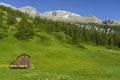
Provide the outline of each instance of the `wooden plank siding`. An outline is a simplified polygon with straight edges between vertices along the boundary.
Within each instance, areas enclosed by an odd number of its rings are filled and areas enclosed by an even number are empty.
[[[19,56],[18,55],[17,59],[10,64],[10,68],[26,68],[30,67],[30,59],[31,57],[29,55],[23,54]]]

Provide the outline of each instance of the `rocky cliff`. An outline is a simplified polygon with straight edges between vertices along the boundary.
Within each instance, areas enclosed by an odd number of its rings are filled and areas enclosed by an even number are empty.
[[[40,14],[36,9],[30,6],[24,6],[26,7],[18,8],[18,10],[20,10],[22,12],[26,13],[33,17],[39,16]]]

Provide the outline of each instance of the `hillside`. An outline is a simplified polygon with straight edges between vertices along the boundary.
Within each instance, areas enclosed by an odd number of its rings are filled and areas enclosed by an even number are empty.
[[[0,51],[0,79],[5,80],[59,80],[119,80],[120,78],[120,62],[119,64],[120,58],[120,39],[119,34],[107,34],[103,32],[99,32],[80,27],[74,24],[66,23],[65,22],[53,21],[39,18],[39,17],[35,18],[31,18],[26,14],[16,10],[14,10],[10,8],[2,6],[0,6],[0,18],[0,46],[1,44]],[[18,55],[23,54],[21,53],[25,53],[31,56],[31,65],[29,69],[11,69],[9,68],[9,64],[14,60],[15,60]]]
[[[100,79],[108,80],[112,80],[112,79],[116,80],[120,79],[119,69],[120,63],[119,65],[120,57],[119,58],[120,53],[118,49],[118,51],[106,49],[103,47],[97,47],[83,44],[86,49],[77,47],[75,46],[64,43],[53,38],[55,37],[43,32],[41,32],[40,35],[50,39],[45,41],[40,38],[37,37],[29,41],[21,41],[17,40],[12,36],[10,36],[7,38],[0,40],[1,47],[0,48],[1,53],[0,60],[0,76],[2,79],[3,80],[10,80],[14,79],[23,80],[33,80],[46,79],[50,80],[53,78],[55,78],[55,80],[81,80],[79,79],[86,80],[92,80],[90,79],[97,80],[102,80]],[[9,65],[17,56],[21,54],[22,53],[26,53],[31,56],[31,67],[28,69],[19,69],[15,70],[13,69],[9,69]],[[62,79],[57,79],[59,77]],[[3,72],[6,72],[4,75]]]

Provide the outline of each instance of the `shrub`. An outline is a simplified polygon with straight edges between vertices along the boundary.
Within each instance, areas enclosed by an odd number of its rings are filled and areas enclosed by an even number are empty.
[[[66,40],[66,36],[64,32],[57,32],[53,34],[55,35],[55,37],[60,40]]]
[[[83,49],[86,49],[85,46],[82,45],[82,44],[80,44],[78,45],[76,46]]]

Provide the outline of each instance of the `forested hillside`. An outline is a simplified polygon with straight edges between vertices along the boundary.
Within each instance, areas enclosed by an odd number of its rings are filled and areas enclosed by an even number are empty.
[[[18,39],[21,40],[28,40],[34,38],[34,36],[38,36],[39,32],[44,31],[55,36],[58,39],[64,41],[68,43],[78,44],[79,43],[86,43],[94,45],[108,46],[115,47],[113,46],[120,47],[120,34],[118,33],[110,33],[108,34],[104,32],[95,30],[91,30],[87,29],[84,27],[80,27],[80,25],[78,26],[79,25],[64,22],[48,20],[46,19],[41,19],[40,17],[36,17],[34,18],[30,17],[26,14],[16,10],[12,10],[11,8],[7,8],[3,6],[0,6],[1,10],[0,14],[2,15],[0,19],[1,19],[1,38],[7,37],[9,31],[11,28],[14,33],[13,35]],[[108,27],[115,30],[118,27],[113,26],[115,27],[106,26]],[[105,27],[101,25],[102,26],[98,25],[101,27]],[[93,25],[97,25],[95,24],[90,24]]]

